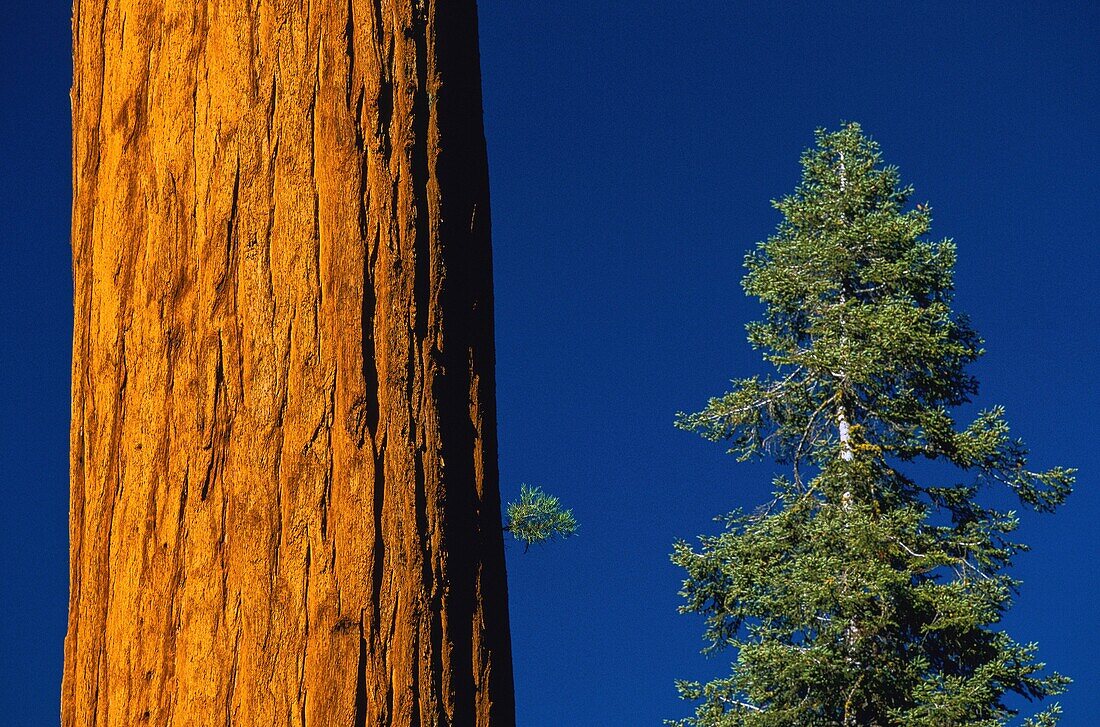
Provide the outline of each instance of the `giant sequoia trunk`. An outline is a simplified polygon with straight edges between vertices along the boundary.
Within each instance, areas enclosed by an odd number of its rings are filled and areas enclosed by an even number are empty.
[[[73,162],[73,255],[75,314],[71,448],[71,589],[62,702],[63,725],[311,725],[510,725],[514,715],[496,452],[489,208],[474,0],[76,0],[74,9]]]

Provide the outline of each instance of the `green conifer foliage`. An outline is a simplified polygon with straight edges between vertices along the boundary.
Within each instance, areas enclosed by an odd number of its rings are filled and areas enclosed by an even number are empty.
[[[678,543],[671,560],[686,569],[682,612],[705,615],[707,651],[736,650],[731,675],[708,683],[680,682],[681,696],[698,702],[695,717],[672,723],[684,727],[861,725],[929,727],[1005,725],[1015,714],[1004,698],[1013,693],[1035,700],[1063,692],[1069,679],[1045,672],[1034,645],[1018,643],[997,628],[1018,583],[1004,572],[1024,546],[1011,540],[1018,516],[979,504],[980,491],[991,486],[1008,487],[1027,508],[1052,512],[1072,491],[1073,469],[1030,470],[1024,444],[1011,436],[999,407],[983,412],[968,426],[958,426],[950,410],[971,400],[978,386],[965,367],[982,353],[980,339],[951,304],[956,247],[950,240],[929,241],[930,211],[921,205],[905,210],[911,192],[856,123],[834,132],[817,131],[816,145],[802,155],[803,176],[794,194],[773,203],[783,216],[775,233],[746,257],[745,291],[765,304],[764,319],[748,325],[748,338],[774,369],[772,376],[737,379],[729,393],[710,400],[700,413],[679,415],[677,426],[727,444],[742,460],[765,455],[790,467],[790,474],[775,480],[775,500],[754,512],[730,514],[720,535],[702,537],[698,548]],[[948,481],[924,483],[905,475],[906,464],[924,458],[956,467]],[[1053,725],[1060,710],[1055,704],[1024,724]]]
[[[538,487],[534,487],[522,484],[520,500],[507,505],[507,520],[504,529],[525,545],[525,552],[532,545],[551,541],[556,536],[563,539],[577,534],[578,524],[571,510],[562,507],[558,498],[544,492]]]

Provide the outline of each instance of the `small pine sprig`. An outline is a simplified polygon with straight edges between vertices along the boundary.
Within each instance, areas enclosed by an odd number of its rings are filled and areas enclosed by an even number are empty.
[[[503,529],[525,545],[525,553],[533,544],[548,542],[556,536],[564,539],[577,533],[578,525],[572,511],[562,507],[558,498],[543,492],[539,487],[523,484],[521,488],[520,499],[507,505],[507,522]]]

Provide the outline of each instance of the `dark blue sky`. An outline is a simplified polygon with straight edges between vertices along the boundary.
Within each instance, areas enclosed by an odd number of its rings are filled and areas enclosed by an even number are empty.
[[[482,46],[496,254],[501,462],[504,495],[514,497],[521,482],[540,484],[572,505],[583,524],[580,538],[508,557],[519,718],[522,727],[643,725],[686,714],[671,681],[725,672],[729,659],[700,657],[700,623],[675,613],[680,574],[667,560],[672,541],[714,529],[713,515],[766,499],[773,465],[739,465],[714,445],[671,427],[675,411],[692,409],[759,364],[744,340],[743,325],[759,311],[740,291],[741,259],[778,221],[767,201],[791,190],[798,179],[797,157],[817,127],[859,120],[934,212],[934,235],[954,237],[960,249],[957,302],[985,337],[989,354],[974,368],[983,385],[978,405],[1004,404],[1016,432],[1030,442],[1036,466],[1079,466],[1079,490],[1057,516],[1026,516],[1019,536],[1035,548],[1020,557],[1014,573],[1026,582],[1006,626],[1020,641],[1038,640],[1043,658],[1077,680],[1063,702],[1067,727],[1092,725],[1100,711],[1097,546],[1100,390],[1098,213],[1100,8],[1096,3],[792,3],[481,0]],[[69,5],[11,2],[1,15],[4,106],[0,111],[0,331],[0,462],[6,504],[0,511],[0,713],[10,725],[56,725],[67,592],[67,456],[71,299],[69,251]]]

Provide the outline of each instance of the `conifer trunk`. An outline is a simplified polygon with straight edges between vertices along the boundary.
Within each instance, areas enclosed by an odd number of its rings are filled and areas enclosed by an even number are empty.
[[[62,699],[62,725],[269,726],[512,725],[514,712],[496,449],[489,210],[475,0],[74,0],[73,268],[75,296],[71,447],[71,587]]]

